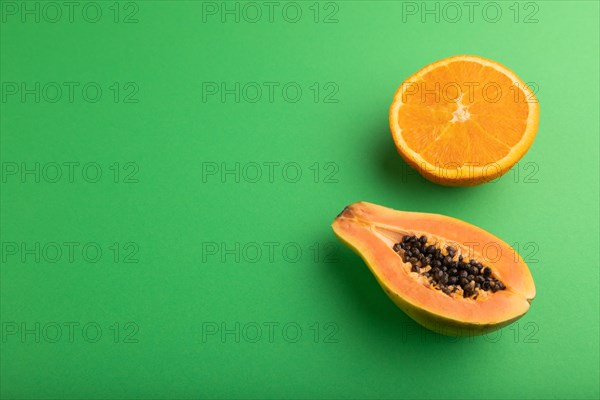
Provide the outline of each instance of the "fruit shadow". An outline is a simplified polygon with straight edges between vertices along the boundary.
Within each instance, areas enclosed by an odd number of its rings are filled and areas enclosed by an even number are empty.
[[[396,306],[391,299],[387,296],[362,259],[350,249],[340,245],[336,262],[329,265],[327,269],[330,274],[335,275],[332,279],[339,282],[338,296],[342,296],[343,304],[351,304],[355,319],[360,321],[361,326],[371,328],[377,338],[387,340],[400,346],[410,345],[414,350],[426,353],[432,350],[432,344],[445,344],[454,345],[447,348],[450,356],[475,340],[471,337],[451,337],[438,334],[427,329],[418,324]],[[438,346],[434,346],[438,350]]]
[[[444,186],[431,182],[423,177],[400,156],[396,148],[389,132],[389,128],[386,128],[386,132],[377,136],[381,138],[376,143],[373,152],[374,163],[384,178],[388,181],[391,186],[396,188],[405,195],[409,195],[414,198],[421,196],[439,195],[442,194],[449,197],[462,196],[462,191],[466,188]]]

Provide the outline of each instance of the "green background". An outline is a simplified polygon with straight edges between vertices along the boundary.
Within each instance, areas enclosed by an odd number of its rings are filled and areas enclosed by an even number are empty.
[[[53,24],[51,8],[36,21],[4,8],[1,30],[1,154],[3,173],[1,192],[1,396],[7,398],[599,398],[599,156],[599,3],[595,1],[543,1],[523,3],[499,2],[503,14],[498,22],[485,21],[480,2],[471,23],[466,10],[455,24],[453,11],[439,2],[441,17],[405,14],[407,3],[383,1],[321,2],[316,23],[313,2],[299,2],[303,17],[295,24],[281,16],[285,2],[278,3],[271,23],[266,15],[254,22],[204,14],[201,1],[144,1],[119,3],[98,1],[103,17],[95,24],[82,17],[83,1],[70,22],[67,15]],[[399,209],[447,214],[477,224],[516,246],[529,263],[539,293],[528,314],[513,325],[487,337],[453,339],[434,335],[418,326],[389,301],[359,257],[337,243],[329,224],[346,203],[366,200]],[[387,113],[393,93],[402,80],[431,61],[457,54],[476,54],[502,62],[537,87],[541,110],[539,133],[531,149],[515,168],[496,182],[473,188],[442,188],[419,177],[397,156],[388,130]],[[203,97],[203,81],[229,85],[271,82],[278,85],[271,103],[266,90],[255,104],[251,85],[236,103],[234,95]],[[53,184],[53,165],[80,162],[71,183],[65,173]],[[55,104],[52,83],[78,82],[72,103],[65,91]],[[96,104],[85,99],[79,90],[88,82],[95,82],[104,90]],[[23,82],[31,89],[40,81],[40,99],[7,93]],[[65,242],[77,242],[72,262],[65,253],[53,263],[52,242],[65,249]],[[289,81],[303,89],[298,102],[283,97],[280,90]],[[234,169],[238,162],[240,175],[202,175],[213,167]],[[86,243],[103,251],[97,263],[81,254]],[[40,168],[40,180],[8,171],[25,168]],[[81,170],[88,162],[103,172],[94,184],[94,169]],[[39,244],[40,261],[26,251]],[[272,180],[264,163],[275,162]],[[15,2],[20,10],[37,2]],[[256,180],[256,162],[263,168]]]

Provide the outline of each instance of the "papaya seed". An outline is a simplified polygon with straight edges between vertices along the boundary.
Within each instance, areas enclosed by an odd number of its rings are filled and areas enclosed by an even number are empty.
[[[452,258],[454,258],[456,251],[453,247],[449,246],[446,248],[448,255]]]
[[[462,255],[456,256],[457,250],[451,246],[445,247],[446,255],[434,244],[427,244],[427,236],[403,235],[401,242],[393,244],[393,250],[400,255],[403,261],[411,264],[411,271],[419,274],[427,278],[429,286],[441,291],[448,295],[457,291],[460,286],[463,297],[477,299],[480,290],[496,292],[505,288],[502,282],[492,277],[492,270],[473,258],[466,263]]]

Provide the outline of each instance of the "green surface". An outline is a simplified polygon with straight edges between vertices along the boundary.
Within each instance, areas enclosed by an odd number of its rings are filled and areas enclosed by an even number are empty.
[[[316,20],[314,2],[299,2],[302,18],[293,24],[295,5],[276,1],[272,23],[262,2],[262,16],[254,23],[256,9],[242,4],[239,24],[232,15],[211,14],[222,2],[166,1],[78,3],[69,21],[68,7],[58,2],[62,16],[55,23],[56,7],[42,2],[2,1],[1,50],[1,242],[1,396],[5,398],[481,398],[599,398],[599,163],[599,6],[597,1],[546,1],[518,3],[501,2],[501,19],[494,23],[494,10],[479,2],[470,22],[467,8],[454,24],[455,11],[438,2],[441,18],[409,14],[420,2],[321,2]],[[357,255],[338,244],[328,225],[344,205],[362,199],[399,209],[443,213],[477,224],[520,248],[533,273],[538,295],[529,313],[517,323],[489,337],[451,339],[422,330],[388,300]],[[537,86],[542,118],[535,144],[513,171],[496,182],[473,188],[446,188],[429,183],[410,170],[396,154],[388,131],[387,112],[393,93],[402,80],[433,60],[461,53],[481,55],[501,62]],[[232,89],[239,81],[241,97],[209,95],[223,81]],[[40,22],[24,8],[40,11]],[[256,85],[264,89],[255,103]],[[96,86],[103,94],[94,104]],[[298,85],[303,95],[293,103]],[[97,9],[103,14],[93,23]]]

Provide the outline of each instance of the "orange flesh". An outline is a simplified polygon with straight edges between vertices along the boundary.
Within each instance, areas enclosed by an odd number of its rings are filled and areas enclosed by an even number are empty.
[[[363,257],[383,287],[417,308],[427,311],[432,314],[466,323],[479,324],[492,324],[513,319],[525,313],[529,308],[529,301],[535,297],[535,289],[531,275],[523,260],[508,245],[486,231],[456,219],[439,215],[396,211],[365,202],[352,204],[334,221],[333,228],[338,236],[357,250]],[[416,273],[410,272],[410,263],[404,263],[391,247],[404,234],[422,234],[431,238],[435,237],[439,244],[451,243],[455,246],[459,245],[459,252],[472,255],[479,260],[483,258],[475,245],[466,246],[465,243],[479,243],[481,247],[488,243],[493,243],[501,249],[500,256],[486,262],[492,269],[494,275],[506,285],[506,289],[495,293],[481,292],[477,299],[452,297],[425,284]]]
[[[538,104],[532,92],[514,73],[497,63],[474,56],[457,56],[428,65],[403,83],[396,94],[390,112],[390,124],[397,147],[404,158],[418,169],[427,169],[444,183],[450,183],[462,175],[442,171],[464,168],[477,168],[475,175],[470,177],[474,184],[505,172],[520,159],[530,146],[536,133],[539,114]],[[465,179],[465,170],[461,177]]]

